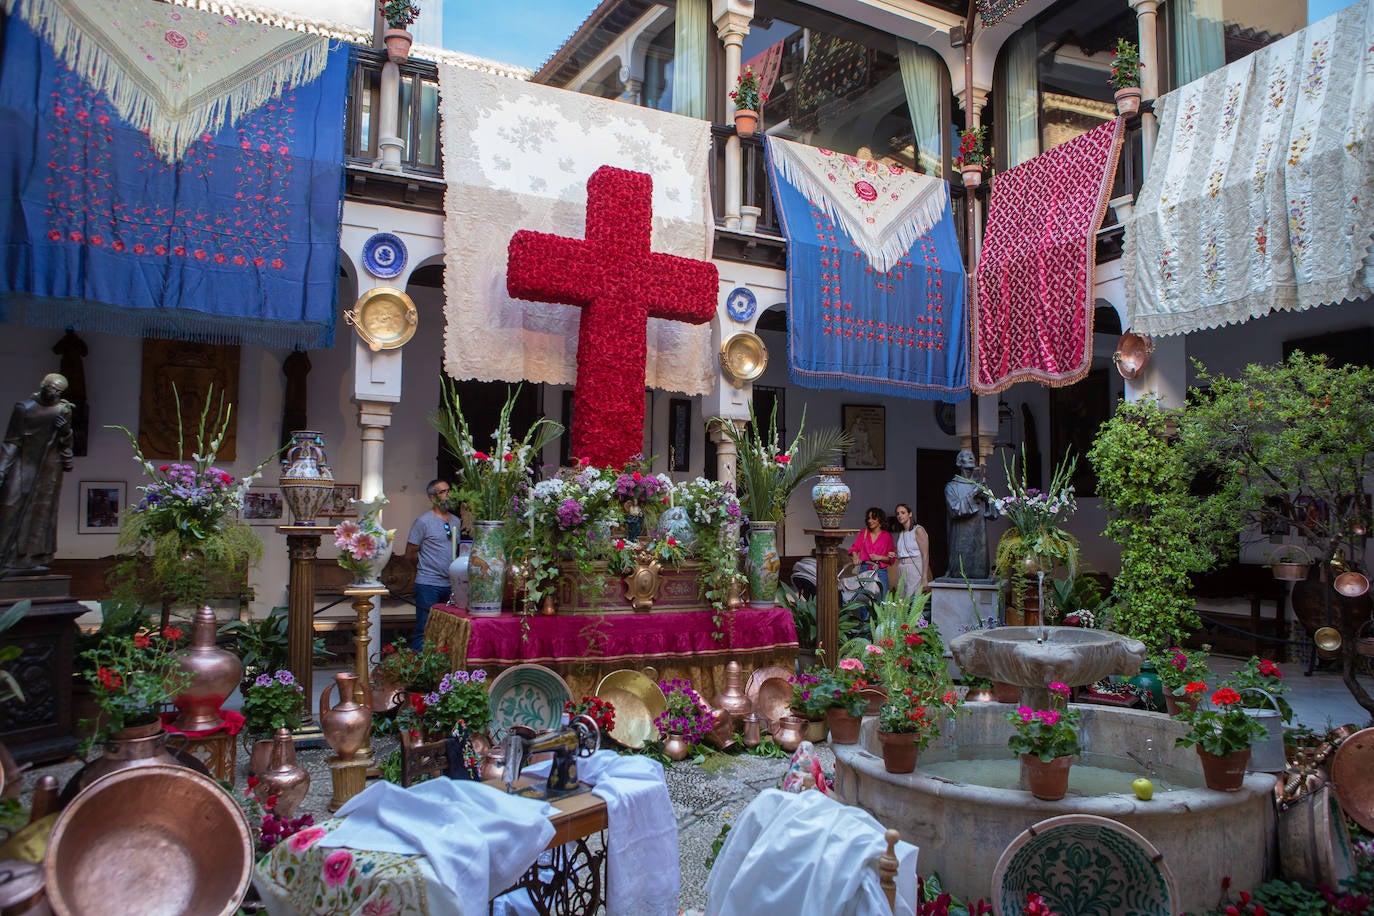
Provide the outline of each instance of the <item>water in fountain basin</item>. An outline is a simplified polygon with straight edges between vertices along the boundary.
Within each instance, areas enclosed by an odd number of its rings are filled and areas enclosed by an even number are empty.
[[[1017,789],[1020,778],[1020,760],[1010,756],[1006,758],[984,758],[918,762],[918,771],[923,775],[961,784],[1003,789]],[[1131,781],[1143,774],[1137,769],[1126,770],[1075,762],[1070,771],[1069,793],[1081,796],[1099,796],[1115,794],[1133,795]],[[1170,768],[1157,768],[1157,775],[1151,776],[1156,794],[1202,787],[1201,775]]]

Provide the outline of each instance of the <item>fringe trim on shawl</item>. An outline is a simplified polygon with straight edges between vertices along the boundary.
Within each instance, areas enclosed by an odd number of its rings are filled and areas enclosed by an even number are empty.
[[[330,348],[333,344],[333,327],[313,322],[256,321],[239,316],[219,316],[182,309],[124,308],[88,300],[56,299],[13,292],[0,294],[0,320],[34,327],[61,328],[136,337],[150,337],[218,344],[254,345],[285,350]]]
[[[284,14],[264,4],[260,6],[252,3],[226,2],[219,0],[161,0],[166,3],[181,7],[263,24],[282,29],[304,33],[367,46],[372,44],[373,35],[370,29],[338,22]]]
[[[185,103],[174,103],[156,96],[139,73],[130,73],[120,66],[118,55],[103,45],[95,33],[82,27],[87,18],[75,0],[5,0],[9,13],[15,11],[50,44],[55,54],[92,86],[106,95],[122,118],[147,135],[154,150],[162,159],[175,163],[204,133],[215,133],[293,86],[311,82],[322,73],[328,61],[329,39],[309,35],[291,39],[253,63],[208,86]]]
[[[940,179],[929,179],[929,187],[920,191],[895,215],[887,219],[885,228],[872,228],[836,204],[832,198],[833,191],[818,178],[806,163],[783,143],[766,138],[767,149],[780,176],[816,205],[841,227],[877,270],[885,272],[891,269],[908,253],[912,246],[942,218],[948,206],[948,184]]]

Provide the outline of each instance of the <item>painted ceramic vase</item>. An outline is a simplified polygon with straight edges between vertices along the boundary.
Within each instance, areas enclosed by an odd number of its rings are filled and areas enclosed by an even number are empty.
[[[503,602],[505,571],[503,521],[480,520],[473,523],[474,537],[468,564],[468,610],[474,616],[496,616],[500,614]]]
[[[316,525],[315,518],[330,499],[334,485],[332,472],[327,464],[322,435],[317,431],[302,430],[291,432],[292,444],[284,454],[279,483],[283,499],[292,517],[292,524],[300,526]]]
[[[776,547],[776,522],[751,522],[749,526],[748,553],[746,562],[751,607],[768,608],[775,606],[779,575],[779,559]]]
[[[851,491],[841,478],[842,468],[831,466],[820,469],[818,482],[813,486],[811,495],[813,506],[817,514],[821,528],[826,529],[839,529],[851,500]]]

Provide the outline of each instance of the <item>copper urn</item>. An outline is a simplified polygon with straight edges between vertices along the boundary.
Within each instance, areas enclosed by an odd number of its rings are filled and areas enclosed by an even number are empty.
[[[311,782],[309,773],[297,764],[294,742],[291,731],[283,726],[277,730],[272,741],[272,750],[269,764],[265,770],[258,774],[259,781],[253,791],[265,804],[268,798],[276,796],[275,813],[282,818],[289,818],[306,796]]]
[[[102,776],[127,768],[154,765],[184,766],[205,773],[204,765],[192,755],[171,751],[165,745],[169,737],[159,721],[126,727],[117,732],[105,742],[101,755],[88,762],[72,776],[62,790],[60,801],[63,807],[74,798],[76,794]],[[185,742],[184,736],[173,736]]]
[[[742,672],[739,662],[732,659],[727,663],[725,671],[725,689],[712,700],[713,705],[724,710],[734,719],[741,719],[752,710],[752,704],[749,698],[741,688],[740,683]]]
[[[335,751],[341,760],[350,760],[365,745],[371,725],[372,713],[371,707],[357,702],[354,695],[357,684],[357,674],[350,672],[341,672],[334,675],[334,683],[327,685],[321,694],[319,704],[319,716],[325,740]],[[328,705],[328,697],[331,689],[336,689],[340,699],[331,709]]]
[[[180,714],[171,725],[174,729],[184,732],[208,731],[224,724],[219,709],[241,681],[243,670],[242,663],[236,655],[215,645],[218,627],[214,611],[208,606],[202,606],[194,617],[191,646],[176,652],[177,663],[190,677],[190,683],[174,701]]]

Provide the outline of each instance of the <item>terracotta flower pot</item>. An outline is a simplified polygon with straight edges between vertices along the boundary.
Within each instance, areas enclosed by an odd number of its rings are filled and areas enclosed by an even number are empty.
[[[826,721],[830,734],[830,740],[832,744],[854,744],[858,742],[861,722],[861,718],[840,707],[832,707],[826,710]]]
[[[1211,790],[1232,792],[1237,791],[1242,787],[1251,752],[1249,748],[1224,756],[1214,755],[1197,746],[1197,752],[1202,764],[1205,786]]]
[[[389,60],[393,62],[399,62],[408,58],[413,41],[413,35],[405,29],[389,28],[384,33],[383,38]]]
[[[1139,114],[1142,96],[1141,87],[1124,87],[1117,90],[1114,95],[1118,112],[1123,117],[1132,117]]]
[[[1074,758],[1068,755],[1056,757],[1047,763],[1034,754],[1022,754],[1020,757],[1028,788],[1034,797],[1044,800],[1058,800],[1063,798],[1067,792],[1070,769]]]
[[[758,112],[741,108],[735,112],[735,122],[737,134],[741,139],[752,137],[757,129],[759,118]]]
[[[1170,716],[1178,716],[1184,708],[1195,710],[1201,698],[1199,694],[1176,696],[1166,688],[1164,694],[1166,710]]]
[[[966,188],[973,189],[981,185],[983,170],[983,166],[976,164],[969,164],[962,166],[961,171],[963,182]]]
[[[910,733],[893,733],[879,730],[877,734],[881,744],[885,770],[890,773],[899,774],[910,773],[915,770],[919,751],[915,742],[915,736]]]
[[[1019,686],[1005,682],[997,681],[994,680],[992,687],[994,697],[997,702],[1014,704],[1020,702],[1021,690]]]

